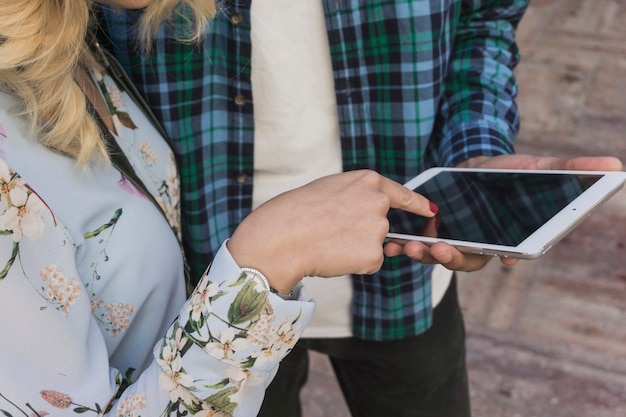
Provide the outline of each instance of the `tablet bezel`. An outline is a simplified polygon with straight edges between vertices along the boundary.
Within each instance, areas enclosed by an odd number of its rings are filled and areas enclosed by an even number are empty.
[[[461,251],[486,255],[524,259],[534,259],[543,255],[555,244],[574,229],[594,211],[625,186],[626,182],[626,172],[620,171],[598,171],[497,169],[452,168],[431,168],[405,183],[406,187],[413,190],[438,174],[444,171],[543,174],[561,174],[602,176],[597,181],[519,244],[515,246],[510,246],[421,236],[398,233],[387,233],[387,240],[403,242],[415,240],[428,244],[439,242],[446,242],[456,247]]]

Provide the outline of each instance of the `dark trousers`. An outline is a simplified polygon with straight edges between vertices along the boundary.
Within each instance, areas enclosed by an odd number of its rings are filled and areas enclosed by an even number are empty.
[[[465,360],[465,332],[462,315],[458,301],[455,276],[439,305],[434,309],[433,326],[423,334],[403,340],[381,342],[360,340],[355,338],[301,339],[290,354],[282,361],[277,375],[268,388],[259,417],[301,417],[299,394],[307,379],[309,363],[307,350],[311,349],[328,355],[351,413],[353,417],[385,416],[402,417],[470,417],[470,409],[467,374]]]

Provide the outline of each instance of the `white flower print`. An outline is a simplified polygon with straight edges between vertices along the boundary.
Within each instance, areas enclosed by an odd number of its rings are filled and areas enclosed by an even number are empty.
[[[181,355],[176,355],[172,361],[170,365],[170,371],[169,375],[172,380],[178,384],[188,389],[193,387],[193,380],[186,372],[182,366],[183,363]]]
[[[248,330],[247,337],[248,341],[254,344],[259,345],[263,347],[268,347],[271,343],[270,337],[269,335],[272,330],[272,324],[276,317],[272,314],[261,314],[259,320]]]
[[[0,230],[7,230],[12,232],[14,242],[18,242],[25,236],[31,239],[35,239],[43,233],[45,224],[41,213],[46,207],[39,197],[29,189],[23,179],[16,176],[8,167],[4,161],[0,161],[0,200],[4,205],[4,210],[0,215]]]
[[[278,347],[281,351],[284,351],[293,348],[293,347],[297,341],[297,337],[298,331],[289,320],[285,320],[278,328],[274,336],[274,345]]]
[[[8,199],[8,192],[10,189],[9,185],[13,179],[15,173],[11,171],[9,167],[4,160],[0,160],[0,200],[6,207]]]
[[[183,329],[181,327],[177,327],[175,334],[175,337],[169,340],[169,343],[173,351],[178,353],[181,352],[184,347],[187,343],[188,342],[188,338],[184,335]]]
[[[121,401],[120,402],[116,415],[118,417],[139,417],[140,415],[137,411],[146,408],[146,403],[145,394],[141,393],[131,395]]]
[[[111,113],[113,122],[115,127],[113,130],[116,135],[119,128],[125,127],[131,129],[136,129],[137,127],[129,115],[125,101],[120,90],[115,82],[109,77],[105,77],[103,73],[97,70],[92,69],[94,75],[96,79],[100,89],[103,94],[108,107]]]
[[[235,330],[231,327],[227,327],[222,333],[221,336],[217,338],[220,341],[207,343],[205,350],[212,355],[220,359],[230,359],[233,353],[241,349],[245,349],[249,346],[249,342],[243,338],[236,338]]]
[[[239,404],[247,390],[247,388],[263,384],[264,379],[261,374],[253,372],[237,367],[232,366],[227,369],[225,374],[229,378],[229,382],[238,388],[236,392],[230,395],[229,400],[233,403]]]
[[[274,363],[279,361],[281,357],[282,353],[278,346],[270,345],[268,347],[256,352],[251,356],[256,359],[255,366],[262,366],[267,363]]]
[[[145,141],[141,143],[139,151],[141,156],[142,156],[148,166],[155,166],[158,162],[158,158],[156,154],[148,142]]]
[[[219,293],[220,289],[218,285],[205,279],[197,287],[192,296],[191,302],[189,306],[192,321],[200,321],[202,317],[206,317],[212,311],[211,302],[211,298]]]
[[[262,341],[264,348],[252,355],[256,358],[255,366],[262,366],[266,363],[277,363],[295,344],[297,340],[297,330],[295,329],[290,321],[285,320],[280,326],[270,328],[265,330]]]
[[[168,339],[167,344],[163,346],[163,348],[157,360],[157,361],[161,367],[170,368],[173,361],[177,356],[179,356],[182,349],[188,341],[187,337],[183,336],[183,328],[178,327],[174,333],[174,337]]]
[[[201,408],[192,415],[195,417],[231,417],[231,414],[225,413],[217,409],[210,404],[206,402],[202,402],[200,405]]]
[[[177,234],[180,234],[181,229],[180,222],[181,224],[179,207],[180,205],[180,188],[178,178],[178,173],[176,167],[173,153],[169,151],[170,159],[170,163],[166,165],[165,170],[166,177],[164,182],[165,188],[165,194],[169,204],[165,204],[165,212],[168,220]]]
[[[179,184],[178,173],[175,164],[174,155],[170,150],[169,154],[170,158],[170,163],[165,167],[166,177],[166,185],[169,192],[170,199],[173,206],[177,206],[180,198],[180,189]]]
[[[170,205],[167,199],[165,199],[163,195],[156,196],[156,200],[159,205],[163,210],[163,212],[172,230],[180,240],[181,227],[180,226],[180,217],[178,209],[178,206],[174,206]]]
[[[159,388],[165,390],[169,392],[169,401],[173,404],[180,402],[187,404],[191,404],[198,401],[197,397],[192,394],[190,390],[173,380],[171,376],[164,372],[161,372],[159,378]]]
[[[113,106],[118,110],[123,109],[125,110],[126,106],[124,99],[122,97],[121,93],[117,87],[113,84],[107,83],[106,88],[109,94],[110,99]]]
[[[181,352],[188,340],[184,333],[182,328],[177,327],[172,336],[168,337],[167,344],[163,345],[160,352],[156,357],[157,364],[165,371],[159,380],[160,387],[169,391],[170,401],[174,403],[180,399],[186,402],[191,403],[196,398],[189,394],[189,388],[193,386],[193,380],[185,371],[182,366],[182,361]]]
[[[57,309],[67,316],[69,312],[71,305],[73,305],[80,294],[81,288],[81,283],[76,279],[71,279],[66,276],[58,269],[56,265],[50,265],[40,271],[40,276],[46,285],[43,289],[45,297],[51,304],[55,304]]]
[[[157,362],[167,375],[160,378],[160,386],[169,392],[170,402],[167,410],[171,413],[177,408],[198,416],[214,417],[231,415],[237,408],[248,391],[256,390],[266,382],[266,371],[259,372],[254,369],[273,369],[278,362],[294,345],[300,333],[298,323],[301,315],[278,318],[265,289],[257,280],[251,279],[242,272],[235,281],[225,286],[226,281],[215,284],[205,275],[186,304],[180,318],[186,319],[184,326],[176,321],[156,353]],[[222,378],[215,380],[204,379],[192,380],[182,367],[183,357],[192,344],[202,348],[208,354],[228,365],[227,369]],[[231,297],[228,312],[224,317],[214,311],[216,300],[224,301]],[[189,392],[195,394],[195,401]]]
[[[100,322],[104,329],[108,332],[110,336],[116,336],[129,328],[131,322],[130,318],[135,311],[135,307],[129,304],[117,303],[106,303],[102,300],[92,301],[92,312],[94,313],[94,317]]]

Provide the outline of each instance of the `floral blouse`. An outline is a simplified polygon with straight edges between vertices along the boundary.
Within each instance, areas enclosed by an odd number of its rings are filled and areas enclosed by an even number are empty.
[[[137,173],[165,211],[165,216],[114,167],[103,164],[79,170],[71,159],[47,149],[30,136],[28,123],[12,113],[16,100],[0,90],[0,335],[0,411],[3,415],[50,416],[88,415],[143,416],[256,416],[265,390],[275,373],[279,362],[296,342],[313,313],[313,302],[284,300],[268,292],[254,277],[242,272],[224,245],[190,297],[186,301],[182,258],[177,237],[180,233],[178,178],[171,150],[133,101],[107,74],[93,72],[114,117],[115,137]]]

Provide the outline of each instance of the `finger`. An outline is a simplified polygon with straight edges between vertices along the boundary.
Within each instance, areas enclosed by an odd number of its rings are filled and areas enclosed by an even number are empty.
[[[435,262],[429,254],[429,247],[424,243],[417,241],[407,241],[403,242],[397,241],[390,241],[385,246],[384,251],[385,255],[390,257],[400,255],[405,255],[417,261],[424,263],[431,263]]]
[[[381,176],[381,189],[390,199],[390,208],[396,208],[416,214],[431,217],[435,215],[438,211],[437,206],[425,197],[390,179]]]
[[[400,255],[404,253],[404,244],[396,241],[388,241],[388,242],[384,244],[384,249],[383,247],[384,255],[388,257],[392,257]]]
[[[550,169],[577,170],[610,171],[618,171],[622,170],[623,165],[621,161],[617,158],[609,156],[604,156],[600,157],[579,157],[567,159],[558,159],[551,161]]]
[[[430,249],[430,255],[439,263],[451,270],[471,272],[481,269],[489,262],[492,257],[490,256],[467,253],[463,253],[449,244],[443,242],[439,242],[432,245]]]
[[[422,236],[431,237],[435,238],[441,222],[441,216],[436,215],[428,219],[425,224],[420,233]]]
[[[500,260],[502,264],[509,266],[515,265],[520,260],[513,258],[511,258],[501,257]]]
[[[548,157],[543,157],[519,154],[513,155],[502,155],[494,157],[481,161],[481,166],[488,168],[501,168],[524,169],[547,170],[584,170],[607,171],[618,171],[622,169],[622,162],[617,158],[611,156],[585,157],[564,158]]]
[[[502,155],[491,157],[473,157],[457,165],[461,167],[524,169],[547,170],[584,170],[619,171],[623,169],[623,164],[619,159],[611,156],[588,157],[579,157],[564,159],[553,157],[544,157],[520,154],[515,154],[511,155]]]

